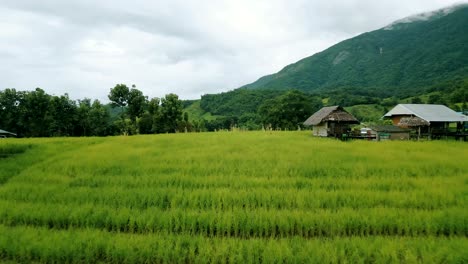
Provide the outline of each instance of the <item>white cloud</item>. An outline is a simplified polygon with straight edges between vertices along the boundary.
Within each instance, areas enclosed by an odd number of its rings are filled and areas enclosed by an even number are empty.
[[[0,52],[2,77],[0,88],[14,87],[20,90],[29,90],[40,87],[52,94],[69,93],[71,97],[77,99],[88,97],[107,101],[108,90],[118,83],[134,84],[150,97],[159,97],[171,92],[177,93],[184,99],[197,98],[206,93],[217,93],[238,87],[253,81],[264,75],[276,72],[286,65],[318,52],[340,41],[364,32],[383,27],[398,19],[414,14],[441,8],[456,2],[451,0],[375,1],[367,0],[329,1],[287,0],[231,0],[209,1],[198,0],[148,1],[95,1],[91,0],[71,1],[47,0],[3,0],[0,9]]]
[[[426,21],[431,19],[434,17],[440,17],[445,16],[453,12],[458,9],[461,5],[453,5],[441,9],[435,10],[433,10],[429,12],[425,12],[410,16],[403,18],[393,22],[389,25],[384,28],[386,30],[393,30],[396,25],[409,23],[417,21]]]

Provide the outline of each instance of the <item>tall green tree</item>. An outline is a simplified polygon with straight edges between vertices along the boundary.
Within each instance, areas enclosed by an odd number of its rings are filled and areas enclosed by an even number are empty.
[[[48,112],[49,124],[49,136],[69,136],[73,135],[77,116],[77,107],[75,101],[71,100],[67,94],[60,96],[52,96],[50,100]]]
[[[296,129],[314,112],[322,107],[322,103],[319,97],[313,97],[296,90],[292,90],[274,99],[267,100],[260,106],[259,111],[264,126],[270,126],[274,129],[287,129],[292,130]]]
[[[124,118],[123,116],[124,112],[124,107],[127,106],[129,98],[130,91],[128,87],[124,84],[118,84],[113,88],[111,88],[108,97],[111,102],[112,106],[121,108],[121,117]]]
[[[446,103],[446,101],[443,95],[439,92],[436,92],[430,95],[429,94],[428,100],[428,104],[440,104],[445,105]]]
[[[101,103],[99,100],[94,100],[91,106],[89,114],[89,120],[91,125],[90,128],[90,135],[95,136],[104,136],[112,134],[110,130],[110,115],[106,108]]]
[[[179,123],[183,118],[183,111],[182,102],[176,94],[171,93],[166,95],[165,97],[161,99],[160,115],[157,121],[160,122],[159,131],[156,132],[168,133],[172,133],[177,132]]]
[[[133,85],[131,90],[129,91],[128,96],[128,112],[130,119],[134,122],[136,122],[136,119],[142,115],[147,105],[147,97],[143,95],[143,94],[140,90],[136,89],[135,85]]]
[[[152,98],[148,103],[147,115],[142,116],[145,118],[144,122],[144,126],[148,127],[140,128],[140,131],[145,131],[148,133],[157,133],[162,131],[163,129],[161,125],[160,118],[161,113],[160,112],[160,99],[156,97],[157,98]],[[151,124],[151,131],[146,130],[148,129],[150,124]]]
[[[422,99],[418,96],[416,96],[412,98],[411,101],[412,104],[421,104],[423,103]]]
[[[193,131],[193,127],[190,121],[189,120],[189,116],[187,112],[184,112],[183,114],[183,118],[178,123],[178,131],[188,132],[192,132]]]
[[[141,118],[138,119],[138,132],[141,134],[152,134],[153,132],[153,123],[154,117],[147,111],[146,111],[142,114]]]
[[[82,136],[88,136],[90,135],[91,125],[90,113],[91,107],[91,99],[87,98],[85,98],[81,100],[78,100],[77,117],[78,120],[77,125],[77,135]]]
[[[152,98],[148,103],[148,110],[149,114],[153,116],[157,114],[159,112],[160,104],[160,99],[156,97],[154,98]]]
[[[49,130],[49,126],[50,118],[46,115],[48,115],[50,100],[50,95],[46,94],[45,91],[37,87],[34,91],[26,93],[24,99],[22,110],[22,118],[21,122],[26,125],[25,133],[23,133],[27,136],[36,137],[44,137],[51,136],[48,134]]]

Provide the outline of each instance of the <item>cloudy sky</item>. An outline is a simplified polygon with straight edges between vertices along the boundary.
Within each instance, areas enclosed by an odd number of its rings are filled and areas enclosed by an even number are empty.
[[[384,27],[397,19],[467,1],[437,0],[193,0],[136,0],[130,1],[108,0],[0,0],[0,89],[13,88],[20,90],[31,90],[39,86],[51,94],[59,95],[67,93],[74,99],[91,98],[107,102],[107,94],[116,83],[134,84],[149,97],[161,97],[168,93],[176,93],[183,99],[197,99],[203,94],[227,91],[254,81],[264,75],[276,72],[288,64],[320,51],[338,42],[365,32]]]

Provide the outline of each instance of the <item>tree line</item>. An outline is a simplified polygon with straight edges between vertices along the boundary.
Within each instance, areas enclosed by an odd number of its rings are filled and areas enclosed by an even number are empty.
[[[41,87],[31,91],[19,91],[9,88],[0,91],[0,128],[15,133],[21,137],[83,136],[98,136],[143,134],[210,131],[238,128],[251,130],[262,129],[297,129],[307,117],[322,107],[321,98],[295,90],[284,92],[263,92],[243,90],[236,90],[220,96],[204,95],[200,101],[202,109],[211,110],[214,114],[223,113],[212,119],[194,118],[190,120],[188,112],[184,112],[184,108],[190,105],[194,101],[182,101],[175,93],[168,94],[161,98],[149,98],[133,84],[130,88],[124,84],[118,84],[110,89],[108,96],[110,103],[104,104],[97,100],[86,99],[73,100],[66,94],[58,96],[47,94]]]
[[[208,130],[215,129],[227,129],[231,126],[236,126],[242,129],[252,130],[256,130],[264,128],[293,130],[298,128],[312,114],[323,106],[322,100],[319,96],[296,90],[283,91],[273,90],[254,90],[241,88],[231,91],[218,94],[207,94],[202,96],[200,102],[200,107],[204,112],[208,112],[218,117],[214,120],[205,122]]]
[[[224,130],[236,128],[249,130],[270,129],[297,129],[305,119],[324,105],[340,105],[344,106],[363,105],[375,105],[384,107],[384,112],[399,103],[421,103],[444,104],[457,111],[466,110],[468,79],[458,79],[428,87],[425,93],[407,99],[395,97],[379,98],[375,91],[362,90],[349,88],[344,90],[337,89],[320,94],[307,93],[296,90],[285,91],[238,89],[224,93],[203,95],[199,101],[200,113],[188,113],[191,105],[198,101],[181,101],[176,94],[169,94],[161,98],[149,98],[133,85],[118,84],[110,90],[108,96],[110,103],[104,104],[97,100],[86,99],[73,100],[66,94],[58,96],[48,94],[40,88],[30,91],[18,91],[14,89],[5,89],[0,92],[0,128],[14,133],[21,137],[82,136],[99,136],[208,131]],[[211,117],[204,117],[203,113],[211,113]]]
[[[16,134],[21,137],[83,136],[98,136],[161,133],[173,133],[179,131],[193,131],[198,128],[188,121],[188,115],[183,113],[182,102],[176,94],[168,94],[162,98],[153,98],[149,99],[139,90],[134,85],[130,88],[123,84],[119,84],[110,89],[109,96],[110,104],[104,104],[97,100],[92,100],[88,98],[77,100],[71,100],[67,94],[58,96],[47,94],[41,87],[31,91],[20,91],[8,88],[0,92],[0,128]]]

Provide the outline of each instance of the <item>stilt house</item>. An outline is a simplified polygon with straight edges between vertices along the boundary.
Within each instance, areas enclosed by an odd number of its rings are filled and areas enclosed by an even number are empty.
[[[432,138],[438,138],[442,136],[462,136],[466,135],[463,124],[468,121],[468,117],[462,114],[458,113],[443,105],[423,104],[399,104],[383,116],[386,118],[390,118],[394,125],[405,128],[411,128],[419,135],[417,136],[426,135]],[[449,124],[455,124],[452,126]]]
[[[339,106],[332,106],[328,107],[324,107],[315,113],[306,120],[303,124],[306,126],[313,126],[313,135],[317,136],[328,137],[341,137],[345,134],[348,134],[350,130],[350,126],[353,124],[359,124],[359,121],[352,115],[346,111],[343,107]]]

